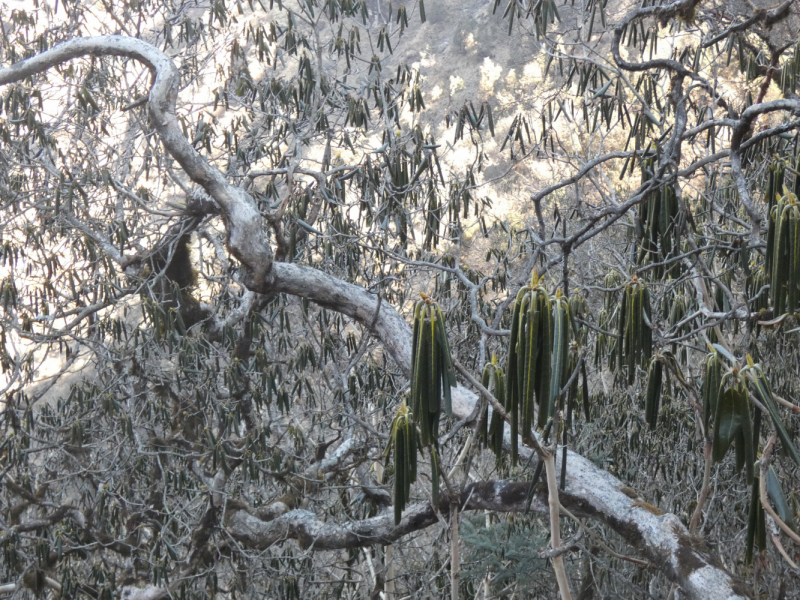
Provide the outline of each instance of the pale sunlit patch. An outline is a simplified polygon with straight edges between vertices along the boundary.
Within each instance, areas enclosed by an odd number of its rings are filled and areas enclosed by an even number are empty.
[[[473,33],[469,33],[465,38],[464,46],[467,50],[471,49],[477,45],[477,41],[476,41]]]
[[[481,77],[480,86],[481,90],[488,91],[492,91],[496,82],[497,82],[502,73],[502,66],[494,62],[488,57],[486,57],[480,69]]]
[[[543,75],[541,66],[536,62],[530,62],[525,65],[523,69],[523,74],[520,80],[520,84],[525,85],[529,85],[537,83],[541,80]]]
[[[465,88],[464,80],[459,76],[452,76],[451,74],[450,78],[450,96],[455,95],[459,91]]]

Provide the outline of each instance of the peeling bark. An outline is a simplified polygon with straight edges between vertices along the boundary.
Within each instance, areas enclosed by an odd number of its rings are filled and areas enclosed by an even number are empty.
[[[390,544],[408,534],[428,527],[440,521],[435,510],[428,501],[407,507],[399,525],[395,525],[392,509],[374,518],[343,525],[321,521],[311,512],[304,510],[294,510],[272,521],[264,521],[244,510],[233,510],[229,512],[225,522],[227,532],[240,542],[250,547],[262,550],[289,539],[296,540],[301,547],[310,550],[330,550],[362,547],[373,544]],[[468,485],[458,498],[463,510],[489,510],[503,512],[524,512],[529,483],[498,481]],[[452,499],[443,492],[438,509],[443,515],[449,511]],[[541,512],[547,511],[547,503],[537,494],[530,509]]]

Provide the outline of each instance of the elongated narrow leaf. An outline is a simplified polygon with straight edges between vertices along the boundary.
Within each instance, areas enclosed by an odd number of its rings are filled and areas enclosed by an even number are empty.
[[[727,359],[732,365],[736,365],[738,361],[736,359],[725,347],[719,344],[715,343],[712,344],[713,348]]]
[[[431,355],[432,343],[429,324],[423,322],[421,329],[420,342],[420,353],[418,359],[419,368],[418,377],[418,397],[415,405],[418,409],[414,416],[420,424],[422,433],[422,445],[427,448],[436,437],[433,424],[435,414],[430,409],[430,405],[433,395],[429,370],[431,363]]]
[[[560,391],[568,376],[567,369],[567,363],[569,343],[569,315],[568,304],[564,298],[558,298],[553,305],[553,344],[551,381],[549,405],[547,416],[552,418],[555,414],[556,404]]]
[[[536,367],[539,348],[539,339],[540,317],[535,299],[531,298],[527,303],[527,307],[524,303],[522,308],[527,308],[521,323],[523,329],[520,333],[520,339],[525,342],[523,348],[524,352],[521,372],[522,394],[520,399],[522,407],[522,424],[523,432],[528,432],[531,426],[533,412],[535,383],[537,379]]]
[[[790,269],[789,258],[790,247],[789,238],[789,223],[788,212],[784,206],[783,198],[776,207],[776,226],[775,255],[773,259],[773,267],[771,291],[773,299],[774,312],[776,316],[786,312],[786,287]]]
[[[706,372],[702,390],[703,408],[704,424],[707,431],[716,413],[716,409],[721,382],[722,370],[722,366],[717,353],[713,352],[708,355],[706,359]]]
[[[537,401],[539,405],[538,426],[545,427],[547,420],[547,413],[550,403],[550,397],[552,370],[552,360],[551,362],[553,325],[552,318],[552,309],[550,299],[545,289],[540,289],[537,296],[539,304],[540,323],[538,363],[537,368]]]
[[[410,419],[406,419],[407,433],[407,437],[409,441],[409,474],[410,472],[409,485],[417,480],[417,462],[418,438],[415,427]]]
[[[440,362],[440,354],[435,335],[436,323],[436,319],[432,318],[425,322],[424,326],[426,330],[426,344],[430,343],[430,348],[427,350],[428,354],[427,358],[429,362],[428,366],[429,388],[428,410],[432,413],[439,413],[441,406],[441,380],[442,372]]]
[[[771,465],[767,473],[767,494],[778,516],[789,527],[794,530],[795,526],[793,512],[788,503],[773,467]]]
[[[614,371],[616,367],[622,369],[627,341],[627,310],[629,293],[627,289],[623,291],[618,315],[617,338],[615,342],[616,346],[616,360],[614,365],[610,365],[610,369]]]
[[[517,409],[520,415],[520,420],[524,429],[528,418],[527,410],[528,410],[526,385],[531,378],[531,372],[529,365],[531,353],[529,332],[531,327],[530,322],[530,316],[529,308],[531,303],[530,294],[523,299],[520,315],[517,349],[517,388],[519,391],[519,395],[517,399],[518,405]]]
[[[489,407],[487,403],[482,415],[478,415],[482,422],[481,428],[478,433],[479,440],[485,445],[488,445],[489,433],[489,422],[488,424]],[[497,376],[493,373],[493,365],[489,363],[485,365],[482,375],[481,385],[489,391],[492,392],[492,385]]]
[[[747,484],[752,483],[754,476],[755,450],[753,446],[753,435],[751,413],[747,387],[743,384],[737,394],[736,397],[737,404],[736,409],[740,416],[741,424],[741,431],[737,440],[737,449],[744,447],[739,451],[743,456]],[[737,459],[737,470],[741,469],[741,462]]]
[[[653,323],[650,294],[649,288],[643,284],[641,292],[642,298],[642,318],[640,342],[641,359],[640,360],[643,366],[647,365],[651,358],[653,350],[652,331],[651,327],[647,323]]]
[[[401,426],[397,429],[395,440],[394,462],[395,474],[394,515],[396,525],[400,523],[402,516],[402,512],[405,506],[406,490],[406,482],[405,478],[406,474],[405,455],[405,428]]]
[[[628,381],[629,385],[633,384],[636,373],[636,365],[641,364],[642,360],[643,336],[644,323],[643,314],[643,290],[640,285],[636,285],[632,293],[632,297],[633,301],[629,318],[632,325],[632,329],[631,354],[629,358],[629,364]]]
[[[651,430],[656,428],[662,384],[662,376],[663,364],[658,358],[654,358],[651,362],[648,372],[648,378],[645,399],[645,419]]]
[[[420,400],[423,396],[421,387],[425,386],[425,378],[423,372],[425,365],[423,358],[423,341],[422,337],[423,317],[423,308],[424,304],[418,303],[415,312],[415,327],[417,335],[414,351],[412,370],[411,387],[411,408],[414,415],[417,416],[421,415],[422,408]]]
[[[760,504],[759,478],[755,477],[751,489],[751,493],[748,516],[748,524],[746,532],[745,547],[745,564],[752,564],[754,546],[758,545],[759,549],[763,551],[766,543],[765,534],[766,530],[765,517],[764,511]]]
[[[432,492],[432,504],[436,507],[439,503],[439,467],[438,454],[435,448],[431,448],[430,454],[431,468]]]
[[[800,209],[796,204],[791,207],[789,217],[789,247],[787,250],[790,256],[789,265],[789,274],[787,284],[788,289],[787,308],[787,312],[795,312],[798,308],[798,285],[800,285]]]
[[[784,425],[780,414],[772,397],[771,389],[767,380],[760,367],[756,366],[756,373],[754,390],[759,400],[767,409],[769,413],[777,432],[783,448],[796,465],[800,466],[800,453],[794,445],[791,438]]]
[[[728,450],[742,427],[741,419],[741,415],[738,410],[738,394],[740,393],[731,386],[720,394],[718,401],[715,422],[712,450],[712,454],[714,462],[721,462],[724,458]]]
[[[591,409],[589,399],[589,392],[587,380],[586,362],[584,360],[581,364],[581,379],[582,401],[585,419],[587,423],[591,423]]]
[[[516,435],[518,419],[518,400],[520,391],[518,384],[518,345],[520,316],[523,298],[529,290],[527,285],[519,290],[515,301],[511,325],[510,343],[506,360],[506,375],[507,381],[504,407],[511,418],[512,433],[511,438],[511,444],[512,464],[516,464],[518,456],[518,440]]]
[[[504,434],[504,422],[499,413],[493,410],[492,417],[492,423],[490,427],[490,434],[492,442],[492,447],[496,457],[499,461],[502,455]],[[504,376],[501,370],[498,368],[497,378],[496,397],[503,397],[506,385]]]
[[[438,325],[436,341],[441,345],[444,359],[444,366],[448,381],[451,387],[457,386],[454,366],[452,360],[452,355],[444,323],[444,317],[437,303],[434,307]]]

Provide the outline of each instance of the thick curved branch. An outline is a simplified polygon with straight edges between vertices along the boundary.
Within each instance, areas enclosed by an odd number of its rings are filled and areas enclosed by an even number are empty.
[[[318,551],[360,547],[375,544],[391,544],[407,534],[424,529],[438,522],[439,518],[430,503],[422,502],[407,508],[399,525],[394,524],[393,510],[379,516],[344,525],[321,521],[311,512],[304,510],[295,510],[271,521],[264,521],[244,510],[231,510],[226,521],[226,531],[238,541],[252,548],[263,549],[290,539],[296,540],[303,548]],[[530,484],[505,481],[476,483],[467,486],[459,498],[460,510],[491,510],[501,512],[524,511]],[[452,501],[447,495],[443,494],[438,508],[444,515],[448,512]],[[536,497],[532,508],[540,512],[547,511],[547,505]]]
[[[791,111],[796,114],[800,111],[800,101],[793,99],[782,99],[750,106],[743,112],[738,122],[733,128],[730,147],[730,161],[740,199],[744,208],[752,222],[750,240],[750,245],[757,245],[760,239],[760,229],[763,219],[759,211],[755,206],[750,195],[749,185],[743,171],[741,154],[743,144],[746,140],[748,132],[752,133],[755,120],[761,115],[776,111]]]
[[[189,177],[209,194],[219,206],[226,223],[228,249],[244,266],[243,281],[250,288],[264,288],[268,283],[272,265],[272,253],[258,208],[252,197],[245,191],[229,183],[221,173],[198,154],[184,136],[175,112],[180,80],[180,74],[170,57],[150,44],[139,39],[120,36],[103,36],[88,38],[78,38],[68,41],[38,55],[0,70],[0,85],[5,85],[42,73],[52,67],[82,56],[118,56],[138,60],[147,66],[153,76],[149,95],[148,108],[152,124],[170,155],[178,162]]]
[[[568,468],[565,488],[560,494],[561,503],[574,514],[600,521],[619,534],[657,565],[692,598],[719,599],[749,598],[749,592],[725,569],[700,538],[692,536],[676,515],[657,516],[633,502],[623,490],[626,486],[612,475],[576,453],[567,452]],[[274,290],[299,296],[346,315],[373,329],[404,373],[410,373],[411,351],[411,329],[402,317],[386,302],[381,303],[379,316],[375,319],[378,297],[357,286],[341,281],[308,267],[277,262],[274,266]],[[237,534],[275,543],[279,534],[286,538],[305,540],[316,549],[322,549],[312,536],[325,534],[319,543],[332,544],[333,536],[350,544],[359,538],[363,545],[382,540],[388,543],[407,533],[433,524],[433,509],[418,505],[407,510],[398,530],[393,529],[391,516],[376,517],[387,522],[373,520],[345,526],[325,525],[334,529],[319,529],[312,515],[295,511],[285,515],[285,521],[260,523],[245,511],[240,511],[229,525]],[[453,389],[452,402],[454,418],[462,419],[471,415],[478,400],[477,396],[463,387]],[[507,502],[486,510],[513,511],[516,504]],[[546,511],[546,498],[539,499],[542,509]],[[510,440],[510,429],[506,424],[506,435]]]
[[[694,76],[693,72],[677,61],[672,59],[653,59],[638,63],[633,63],[623,59],[620,52],[622,37],[628,26],[635,21],[653,16],[661,23],[665,23],[671,18],[677,15],[690,15],[701,0],[679,0],[665,6],[653,6],[641,8],[631,11],[614,27],[614,35],[611,47],[613,57],[617,65],[626,71],[637,72],[659,69],[664,69],[672,71],[681,76]]]
[[[286,263],[274,263],[273,268],[271,291],[284,293],[308,299],[323,307],[345,314],[370,329],[379,337],[394,360],[406,373],[410,374],[411,354],[411,331],[405,320],[386,302],[382,302],[376,319],[379,296],[371,293],[361,287],[347,283],[310,267]]]
[[[744,21],[730,27],[707,41],[702,43],[701,47],[706,48],[710,47],[735,33],[749,30],[754,24],[761,23],[766,27],[770,27],[776,23],[786,18],[790,13],[791,6],[795,0],[786,0],[781,4],[768,9],[759,8],[754,11],[753,15]]]

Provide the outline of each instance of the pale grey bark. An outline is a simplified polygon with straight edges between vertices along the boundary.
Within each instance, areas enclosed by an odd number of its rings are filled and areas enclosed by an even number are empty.
[[[407,508],[399,525],[394,524],[393,511],[389,510],[380,516],[343,525],[319,520],[312,512],[297,509],[271,521],[263,521],[244,510],[232,511],[226,520],[226,530],[241,543],[256,549],[263,549],[290,539],[295,540],[305,549],[316,550],[329,550],[360,547],[375,544],[391,544],[407,534],[429,527],[439,521],[436,512],[429,502],[421,502]],[[497,481],[468,485],[459,496],[462,510],[491,510],[501,512],[524,511],[528,487],[527,483]],[[444,514],[449,511],[451,498],[443,492],[438,510]],[[531,509],[538,512],[546,511],[546,503],[535,497]]]

